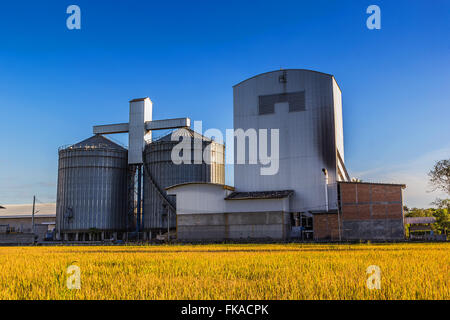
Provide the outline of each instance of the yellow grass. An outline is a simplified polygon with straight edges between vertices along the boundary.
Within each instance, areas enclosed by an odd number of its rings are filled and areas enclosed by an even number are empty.
[[[117,246],[101,247],[97,246],[51,247],[0,247],[0,299],[450,299],[450,244],[436,244],[322,245],[317,244],[241,245],[187,245],[165,246]],[[66,286],[66,268],[72,264],[78,265],[81,270],[81,290],[68,290]],[[378,265],[381,269],[381,290],[369,290],[366,285],[366,268],[370,265]]]

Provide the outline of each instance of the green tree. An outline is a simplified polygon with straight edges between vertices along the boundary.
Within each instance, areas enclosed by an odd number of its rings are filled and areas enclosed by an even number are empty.
[[[449,211],[450,203],[450,199],[439,199],[439,198],[431,204],[435,205],[438,209],[434,210],[433,216],[436,217],[436,224],[440,232],[438,233],[444,233],[442,234],[448,235],[448,230],[450,230],[450,209]]]
[[[417,208],[413,208],[409,210],[409,212],[404,216],[409,217],[432,217],[433,215],[433,209],[425,209]]]
[[[450,195],[450,159],[446,160],[437,161],[432,170],[428,174],[434,191],[439,190],[444,192]]]
[[[429,173],[430,182],[433,187],[434,191],[438,190],[446,193],[450,196],[450,159],[446,159],[437,162]],[[450,199],[441,199],[437,198],[432,204],[438,208],[434,214],[437,220],[436,224],[441,232],[447,235],[450,227],[449,223],[450,205]]]

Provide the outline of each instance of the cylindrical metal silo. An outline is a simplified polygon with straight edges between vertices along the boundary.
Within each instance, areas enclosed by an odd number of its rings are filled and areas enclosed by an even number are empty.
[[[127,226],[127,150],[119,145],[100,135],[96,135],[81,142],[59,150],[58,184],[57,191],[57,215],[56,219],[57,233],[60,239],[71,240],[102,240],[105,236],[110,237],[117,236],[116,232],[125,231]]]
[[[178,129],[173,133],[179,137],[188,135],[191,139],[192,152],[191,159],[194,159],[194,139],[201,140],[202,154],[209,145],[208,152],[211,158],[210,164],[204,161],[200,164],[174,164],[171,158],[172,149],[180,142],[171,140],[172,134],[169,134],[146,145],[144,153],[144,205],[142,225],[143,230],[155,232],[162,231],[166,231],[168,227],[167,222],[170,218],[169,228],[176,228],[176,215],[173,209],[176,205],[174,196],[170,196],[166,195],[165,188],[177,184],[189,182],[207,182],[224,184],[225,180],[224,159],[224,145],[213,141],[189,129]]]

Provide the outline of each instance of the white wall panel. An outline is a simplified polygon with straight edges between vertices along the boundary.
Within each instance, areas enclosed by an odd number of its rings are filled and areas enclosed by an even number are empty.
[[[235,200],[225,200],[225,197],[232,191],[224,189],[223,185],[198,183],[180,185],[168,190],[168,195],[176,195],[177,215],[190,214],[230,213],[259,212],[277,212],[282,211],[289,212],[289,202],[288,198],[280,199],[257,199]]]

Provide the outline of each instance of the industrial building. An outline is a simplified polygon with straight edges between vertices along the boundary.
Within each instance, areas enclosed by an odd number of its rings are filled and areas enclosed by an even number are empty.
[[[58,240],[75,241],[131,240],[149,240],[160,234],[176,228],[176,217],[175,200],[167,194],[165,188],[171,185],[193,181],[199,182],[224,183],[224,145],[196,133],[189,129],[190,122],[189,118],[152,121],[152,101],[148,98],[130,100],[130,123],[98,126],[93,127],[94,136],[78,143],[60,148],[59,153],[56,219],[56,236]],[[211,163],[189,164],[176,165],[171,160],[171,151],[178,142],[172,139],[180,139],[186,136],[192,138],[192,151],[199,140],[202,153],[209,152],[213,154]],[[129,132],[129,144],[128,149],[108,139],[103,135],[122,132]],[[175,129],[173,132],[158,139],[152,140],[152,130]]]
[[[0,244],[11,243],[15,243],[28,244],[32,243],[36,240],[40,241],[44,239],[48,231],[52,231],[55,227],[56,209],[56,203],[39,203],[33,216],[33,204],[20,204],[6,205],[0,208]]]
[[[177,226],[178,240],[227,240],[262,239],[285,240],[295,238],[315,240],[347,240],[364,239],[395,240],[404,239],[402,189],[406,186],[399,184],[352,183],[345,166],[341,91],[334,77],[328,74],[307,70],[292,69],[275,71],[261,74],[241,82],[233,87],[234,115],[234,129],[279,130],[279,171],[273,175],[261,175],[262,169],[266,166],[261,163],[249,164],[248,148],[244,164],[238,164],[236,142],[235,147],[234,187],[192,183],[171,186],[167,189],[169,193],[176,196],[178,222]]]
[[[268,240],[285,240],[296,239],[321,241],[370,239],[383,240],[398,240],[404,238],[402,184],[352,182],[345,166],[341,91],[333,75],[309,70],[289,69],[264,73],[241,82],[233,87],[233,104],[234,130],[244,132],[244,148],[235,141],[234,164],[234,187],[225,185],[224,145],[190,130],[190,118],[152,120],[152,101],[148,98],[130,100],[130,118],[128,123],[94,126],[92,137],[59,150],[57,209],[57,238],[67,241],[118,239],[153,239],[155,235],[174,230],[179,241]],[[171,155],[179,140],[187,136],[192,138],[191,153],[200,148],[213,162],[175,164]],[[258,144],[257,153],[261,161],[253,162],[249,147],[251,130],[268,132],[270,139],[266,148],[267,158],[261,159],[262,145]],[[128,132],[128,148],[121,147],[103,135]],[[266,175],[269,155],[275,155],[276,171]],[[175,131],[158,139],[152,139],[152,131],[170,129]]]

